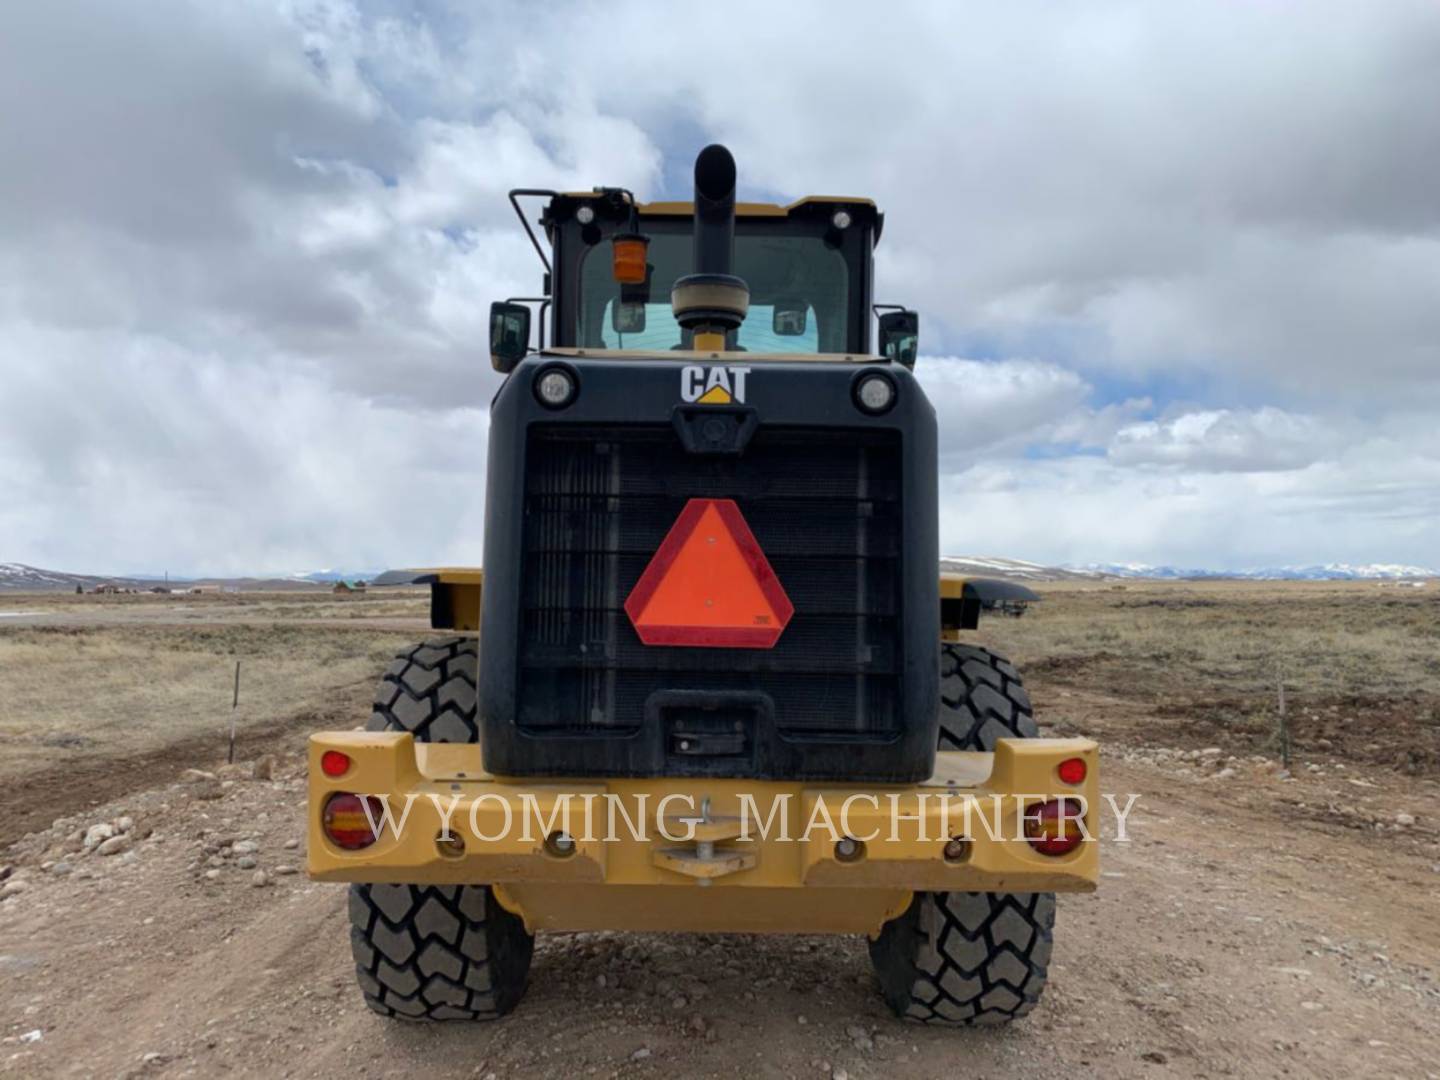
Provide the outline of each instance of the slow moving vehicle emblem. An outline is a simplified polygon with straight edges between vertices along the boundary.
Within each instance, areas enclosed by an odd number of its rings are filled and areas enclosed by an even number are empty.
[[[644,645],[769,649],[775,645],[794,613],[793,606],[735,502],[728,499],[690,498],[623,606]]]

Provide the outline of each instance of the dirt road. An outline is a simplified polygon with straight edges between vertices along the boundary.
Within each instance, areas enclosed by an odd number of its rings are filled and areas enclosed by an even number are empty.
[[[384,1021],[366,1011],[352,982],[342,887],[314,884],[293,870],[303,864],[298,730],[272,780],[249,779],[247,766],[212,799],[196,798],[206,785],[178,782],[176,761],[159,759],[148,787],[24,841],[2,859],[22,885],[0,907],[0,1075],[35,1076],[445,1076],[991,1076],[1081,1075],[1440,1076],[1440,849],[1434,829],[1440,812],[1434,781],[1331,770],[1286,781],[1242,760],[1228,779],[1178,754],[1147,761],[1110,744],[1103,779],[1106,790],[1141,794],[1124,844],[1108,824],[1099,893],[1061,898],[1051,986],[1035,1015],[1005,1031],[939,1032],[894,1021],[877,999],[862,940],[591,934],[540,938],[529,994],[512,1018],[495,1025],[414,1027]],[[131,816],[132,850],[108,857],[54,852],[71,828]],[[1067,697],[1063,713],[1079,724],[1111,703]],[[1368,816],[1341,813],[1344,798],[1383,791]],[[247,839],[255,853],[206,854]]]

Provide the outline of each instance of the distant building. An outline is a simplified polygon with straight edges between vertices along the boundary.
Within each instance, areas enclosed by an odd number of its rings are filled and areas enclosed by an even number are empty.
[[[120,587],[112,583],[105,583],[95,587],[94,593],[98,595],[109,595],[118,594],[120,591]]]
[[[346,595],[363,594],[366,589],[366,583],[363,581],[358,581],[351,584],[342,580],[336,582],[332,589],[333,595]]]

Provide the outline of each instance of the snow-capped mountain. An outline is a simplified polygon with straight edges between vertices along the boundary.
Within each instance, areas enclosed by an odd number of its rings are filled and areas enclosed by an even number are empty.
[[[1050,566],[1020,560],[991,556],[954,555],[941,557],[940,568],[942,572],[959,573],[977,577],[998,577],[1013,580],[1030,581],[1081,580],[1095,578],[1103,575],[1082,569]]]
[[[1331,563],[1320,565],[1260,569],[1246,572],[1245,576],[1260,579],[1347,580],[1351,579],[1380,580],[1408,579],[1440,577],[1440,570],[1424,567],[1400,564],[1358,564]]]
[[[299,572],[289,575],[290,580],[301,581],[319,584],[330,584],[341,581],[349,582],[362,581],[370,581],[383,572],[379,570],[359,570],[353,571],[345,570],[324,569],[306,572]]]
[[[1180,579],[1215,578],[1261,580],[1395,580],[1440,577],[1440,570],[1404,564],[1354,564],[1334,563],[1317,565],[1269,567],[1233,571],[1128,563],[1090,563],[1067,568],[1077,572],[1106,577],[1159,579]]]
[[[73,591],[78,584],[88,591],[101,584],[112,584],[123,587],[137,588],[145,584],[137,578],[84,575],[39,569],[25,564],[13,563],[0,563],[0,590],[25,590],[29,591],[56,590]]]

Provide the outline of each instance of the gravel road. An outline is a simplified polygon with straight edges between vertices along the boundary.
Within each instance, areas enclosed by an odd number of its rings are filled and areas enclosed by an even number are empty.
[[[1033,1017],[1006,1030],[949,1033],[898,1023],[883,1010],[872,984],[863,942],[851,939],[593,934],[541,937],[527,998],[508,1020],[492,1025],[418,1027],[383,1021],[363,1008],[349,968],[344,887],[311,883],[303,874],[302,785],[296,732],[275,766],[223,768],[215,781],[183,780],[173,758],[158,758],[145,787],[19,841],[0,862],[0,1076],[366,1076],[412,1073],[433,1076],[744,1076],[885,1077],[1085,1075],[1440,1076],[1440,854],[1436,784],[1390,774],[1303,775],[1288,782],[1252,762],[1231,763],[1229,777],[1185,757],[1107,747],[1104,789],[1140,793],[1127,844],[1105,839],[1102,886],[1095,895],[1061,897],[1051,987]],[[1343,813],[1345,789],[1358,783],[1407,808],[1395,822]],[[67,838],[101,823],[120,834],[109,855],[66,852]]]

